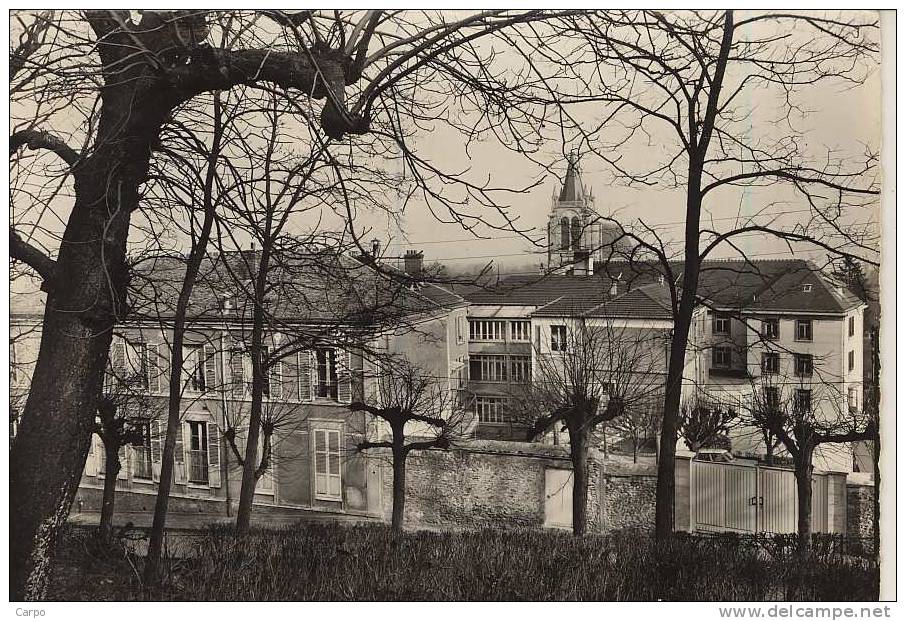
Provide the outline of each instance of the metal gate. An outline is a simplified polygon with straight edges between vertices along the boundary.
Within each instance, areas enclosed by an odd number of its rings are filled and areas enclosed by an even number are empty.
[[[713,531],[787,533],[794,533],[797,529],[798,513],[796,483],[793,471],[785,469],[728,463],[701,462],[693,460],[691,466],[690,497],[692,526],[694,530]],[[829,532],[828,505],[828,480],[825,474],[814,474],[812,485],[812,532]]]

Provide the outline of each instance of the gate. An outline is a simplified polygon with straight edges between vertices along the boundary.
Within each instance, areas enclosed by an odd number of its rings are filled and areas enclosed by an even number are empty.
[[[694,530],[718,532],[740,532],[795,533],[797,529],[798,513],[796,483],[793,471],[779,468],[723,463],[700,462],[693,459],[691,466],[690,494],[691,514],[691,525]],[[812,478],[812,532],[832,532],[828,508],[829,490],[828,475],[818,472]]]

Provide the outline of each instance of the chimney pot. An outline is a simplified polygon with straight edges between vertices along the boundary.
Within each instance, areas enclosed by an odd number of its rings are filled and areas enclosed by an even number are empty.
[[[374,238],[371,243],[371,254],[373,258],[377,258],[380,254],[381,244],[380,240]]]

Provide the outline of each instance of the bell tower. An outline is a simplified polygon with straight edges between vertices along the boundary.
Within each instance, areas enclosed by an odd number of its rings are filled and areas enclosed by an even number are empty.
[[[552,206],[548,224],[548,265],[550,269],[577,274],[591,273],[593,256],[599,244],[595,231],[601,227],[593,208],[593,197],[582,184],[577,155],[572,152],[568,157],[566,173],[560,190],[552,198]]]

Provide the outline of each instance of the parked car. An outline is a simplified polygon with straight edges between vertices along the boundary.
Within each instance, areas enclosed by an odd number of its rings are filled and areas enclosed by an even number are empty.
[[[703,448],[698,451],[695,456],[694,459],[701,462],[722,463],[734,462],[734,457],[730,451],[725,449],[707,448]]]

